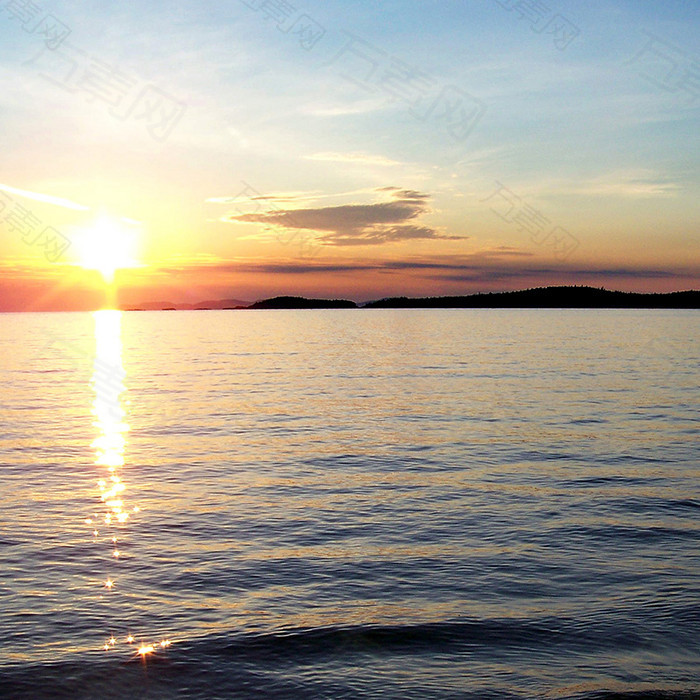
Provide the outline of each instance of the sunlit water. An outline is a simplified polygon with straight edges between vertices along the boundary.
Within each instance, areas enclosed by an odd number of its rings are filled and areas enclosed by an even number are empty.
[[[699,317],[695,311],[481,310],[348,310],[344,311],[240,311],[1,315],[0,696],[16,698],[380,698],[628,697],[664,690],[671,697],[700,697],[700,506],[698,420]]]

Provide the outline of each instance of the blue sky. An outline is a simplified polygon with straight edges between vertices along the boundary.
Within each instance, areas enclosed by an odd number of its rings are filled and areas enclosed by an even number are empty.
[[[138,268],[121,276],[129,300],[159,292],[190,298],[218,294],[253,299],[273,293],[335,293],[362,299],[394,293],[464,293],[551,283],[593,283],[614,288],[667,290],[696,287],[700,262],[698,194],[698,107],[700,103],[700,52],[696,49],[700,12],[697,2],[488,0],[456,2],[247,2],[143,2],[110,6],[70,1],[37,3],[30,18],[25,2],[6,3],[0,15],[0,126],[5,136],[0,183],[40,197],[12,196],[75,243],[58,265],[46,266],[40,252],[15,237],[5,221],[0,246],[7,294],[33,276],[45,286],[84,267],[80,241],[96,233],[90,222],[97,212],[138,223]],[[156,99],[178,119],[160,129],[139,113]],[[46,30],[49,14],[71,33],[55,46]],[[464,265],[465,275],[424,274],[425,265]],[[45,201],[48,196],[68,199],[86,207],[80,213]],[[551,231],[565,231],[569,245],[552,243]],[[328,275],[328,267],[348,269],[348,275]]]

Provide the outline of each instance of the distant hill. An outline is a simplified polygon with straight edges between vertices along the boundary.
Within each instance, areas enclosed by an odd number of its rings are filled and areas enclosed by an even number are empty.
[[[217,309],[247,308],[252,302],[235,299],[223,299],[219,300],[215,300],[198,302],[194,304],[186,303],[177,303],[166,301],[145,302],[131,306],[125,307],[125,310],[194,310]]]
[[[357,304],[352,301],[335,299],[331,300],[323,299],[307,299],[302,297],[286,296],[281,296],[259,301],[248,307],[250,309],[334,309],[357,308]]]
[[[417,298],[398,297],[388,298],[364,304],[364,308],[681,308],[696,309],[700,308],[700,291],[687,291],[667,293],[638,293],[614,291],[584,286],[558,286],[528,289],[517,291],[455,296]]]
[[[220,309],[243,308],[247,308],[252,302],[235,299],[224,299],[222,300],[215,300],[198,302],[197,304],[193,305],[193,309]]]

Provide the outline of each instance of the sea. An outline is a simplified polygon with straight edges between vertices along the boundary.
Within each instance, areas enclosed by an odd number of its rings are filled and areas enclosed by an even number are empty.
[[[699,422],[700,312],[694,310],[480,309],[352,309],[344,310],[242,310],[0,314],[0,698],[269,698],[331,699],[700,698],[700,459]]]

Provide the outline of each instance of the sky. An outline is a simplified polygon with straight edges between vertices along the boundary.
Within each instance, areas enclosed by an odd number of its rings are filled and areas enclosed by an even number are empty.
[[[457,0],[352,0],[140,1],[129,3],[3,0],[0,11],[0,310],[65,310],[99,308],[110,297],[125,306],[160,300],[181,303],[223,298],[250,301],[282,294],[367,300],[390,296],[426,296],[508,290],[555,284],[580,284],[632,291],[669,291],[700,288],[700,176],[698,164],[700,88],[700,4],[693,0]]]

